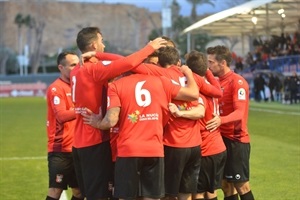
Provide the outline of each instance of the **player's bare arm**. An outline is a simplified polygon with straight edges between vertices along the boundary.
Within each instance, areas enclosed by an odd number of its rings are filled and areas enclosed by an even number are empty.
[[[119,119],[120,108],[119,107],[115,107],[108,110],[104,118],[102,120],[102,116],[101,112],[98,114],[93,113],[91,110],[87,109],[86,108],[86,113],[81,113],[81,114],[83,117],[84,124],[87,124],[92,126],[95,128],[103,130],[106,130],[116,125]]]
[[[181,117],[193,120],[196,120],[204,117],[205,115],[205,108],[201,105],[200,104],[195,107],[193,107],[189,110],[179,110],[177,106],[173,103],[169,103],[169,109],[172,115],[176,117]]]
[[[187,79],[187,83],[186,87],[181,87],[181,90],[180,88],[179,92],[175,98],[177,100],[190,101],[197,100],[199,96],[199,89],[193,75],[193,73],[189,67],[185,65],[182,65],[182,66],[180,69]]]
[[[110,108],[107,112],[105,116],[102,121],[99,121],[98,124],[98,128],[102,130],[106,130],[115,126],[117,123],[119,119],[120,107],[113,107],[115,108]]]

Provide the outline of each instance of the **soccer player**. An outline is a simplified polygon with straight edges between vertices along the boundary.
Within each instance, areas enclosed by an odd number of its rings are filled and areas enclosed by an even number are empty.
[[[200,133],[200,125],[198,121],[184,118],[178,118],[172,117],[164,129],[165,170],[166,196],[170,198],[178,198],[181,200],[191,198],[191,194],[197,192],[197,178],[200,170],[201,154],[200,146],[202,141]],[[153,65],[144,63],[133,70],[134,72],[159,76],[164,76],[170,78],[176,84],[183,86],[185,85],[185,77],[179,70],[181,64],[178,50],[173,47],[168,46],[164,48],[161,48],[158,53],[158,60],[160,67]],[[213,76],[212,73],[206,73],[210,81],[212,81],[213,85],[207,84],[203,78],[195,74],[194,77],[201,92],[219,97],[221,96],[221,91],[218,83]],[[198,109],[198,102],[196,101],[192,102],[174,101],[175,104],[183,110],[188,110],[192,108]],[[200,118],[200,112],[196,112]],[[174,163],[177,163],[175,167]]]
[[[105,199],[110,196],[109,185],[112,179],[112,162],[109,135],[103,131],[92,127],[83,123],[81,113],[86,112],[86,108],[90,108],[95,113],[99,113],[100,108],[104,115],[106,111],[106,95],[108,84],[108,80],[118,76],[123,73],[135,67],[139,64],[149,55],[161,47],[165,47],[165,40],[161,38],[157,38],[149,43],[141,50],[126,57],[110,62],[102,62],[96,57],[92,57],[85,61],[82,66],[78,65],[72,70],[71,75],[72,99],[75,105],[76,119],[75,123],[74,144],[73,153],[76,173],[81,191],[88,200]],[[76,41],[78,47],[83,54],[90,51],[103,52],[105,47],[102,35],[98,27],[87,27],[78,32]]]
[[[158,199],[164,196],[164,169],[163,132],[163,127],[167,122],[170,116],[167,107],[172,98],[188,101],[197,99],[198,95],[198,88],[193,78],[192,73],[188,67],[184,66],[181,69],[187,78],[187,87],[182,87],[177,84],[173,84],[171,80],[163,77],[135,74],[122,78],[110,84],[108,94],[109,98],[108,111],[103,120],[98,122],[97,127],[101,129],[107,129],[114,126],[119,121],[119,136],[117,140],[117,157],[115,169],[115,189],[114,193],[115,197],[123,199],[135,198],[140,195],[144,199]],[[140,183],[140,194],[138,194],[138,187]],[[88,124],[90,119],[85,119]],[[88,117],[84,113],[83,116]]]
[[[231,53],[227,47],[218,45],[214,47],[209,47],[207,50],[209,68],[215,76],[219,77],[220,84],[223,91],[223,96],[219,100],[219,106],[220,116],[217,115],[212,119],[207,122],[206,128],[211,131],[216,130],[219,126],[227,151],[227,158],[225,166],[224,177],[222,188],[226,200],[237,200],[239,195],[241,200],[254,200],[254,197],[250,188],[249,180],[250,176],[249,168],[250,150],[250,138],[247,126],[249,102],[249,85],[243,77],[233,72],[230,68],[230,64],[232,60]]]
[[[199,99],[200,111],[202,114],[204,111],[200,120],[201,135],[202,137],[201,152],[202,156],[201,161],[201,166],[198,181],[197,194],[193,194],[193,199],[202,200],[217,200],[217,194],[216,190],[221,188],[221,186],[226,157],[226,148],[222,139],[219,129],[217,129],[211,132],[205,128],[207,122],[219,113],[217,99],[204,95],[200,93]],[[186,63],[190,68],[193,72],[203,77],[206,73],[207,69],[207,61],[206,57],[203,53],[196,51],[191,51],[186,57]],[[183,117],[193,119],[197,116],[194,108],[190,110],[185,111],[181,111],[173,105],[170,106],[170,111],[178,117]]]
[[[79,63],[79,58],[75,53],[66,51],[59,54],[57,58],[57,63],[60,73],[60,77],[53,82],[47,89],[47,124],[48,146],[48,161],[49,183],[48,196],[47,194],[46,200],[57,200],[60,198],[62,191],[67,189],[68,186],[72,188],[72,200],[78,200],[83,199],[77,183],[72,154],[73,137],[75,125],[75,115],[74,106],[71,99],[70,74],[71,70]]]

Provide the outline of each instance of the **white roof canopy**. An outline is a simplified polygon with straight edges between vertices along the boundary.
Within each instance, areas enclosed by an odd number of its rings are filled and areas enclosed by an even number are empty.
[[[252,35],[253,33],[261,35],[270,35],[274,34],[279,35],[284,27],[284,32],[292,33],[300,29],[300,0],[253,0],[209,16],[195,23],[183,30],[182,34],[189,33],[206,33],[217,36],[235,36],[243,34],[246,35]],[[255,26],[252,17],[256,17],[257,21]],[[279,14],[279,9],[283,9],[283,13]]]

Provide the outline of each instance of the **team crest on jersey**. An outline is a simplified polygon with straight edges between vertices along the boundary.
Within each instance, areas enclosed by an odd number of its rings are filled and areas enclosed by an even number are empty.
[[[60,103],[60,98],[58,96],[54,96],[54,97],[53,101],[54,105],[59,105]]]
[[[246,92],[244,88],[240,88],[238,91],[238,100],[245,100],[246,98]]]
[[[243,81],[242,80],[238,80],[238,84],[241,85],[243,84]]]
[[[56,177],[56,181],[57,183],[61,183],[63,179],[63,174],[57,174]]]
[[[56,88],[54,87],[52,88],[51,89],[52,92],[56,92]]]

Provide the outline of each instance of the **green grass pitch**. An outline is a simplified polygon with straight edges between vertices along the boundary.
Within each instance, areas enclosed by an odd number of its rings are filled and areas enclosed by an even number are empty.
[[[44,98],[0,98],[0,199],[7,200],[38,200],[45,199],[47,192],[48,182],[47,165],[46,154],[47,156],[46,117],[46,102]],[[250,106],[249,119],[248,124],[251,137],[251,155],[250,170],[251,175],[250,184],[256,200],[264,200],[268,199],[275,200],[292,200],[300,199],[299,191],[300,187],[300,105],[284,105],[277,103],[259,103],[251,102]],[[218,191],[219,199],[223,199],[222,192]],[[70,190],[68,190],[69,197],[70,199]]]

